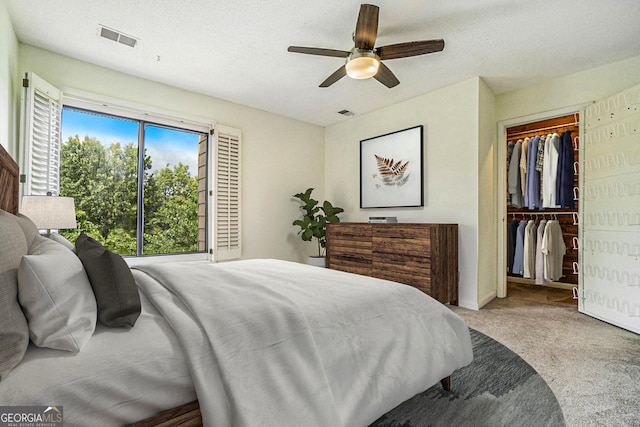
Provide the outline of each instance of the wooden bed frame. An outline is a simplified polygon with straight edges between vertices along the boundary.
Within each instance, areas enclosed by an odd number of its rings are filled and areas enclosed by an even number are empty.
[[[6,150],[0,144],[0,209],[17,215],[19,206],[19,167]],[[198,401],[194,401],[162,412],[156,415],[129,425],[136,427],[154,427],[158,426],[167,427],[174,426],[189,427],[202,426],[202,419]],[[451,385],[450,376],[441,380],[442,387],[447,391],[451,391]]]
[[[2,145],[0,145],[0,209],[15,214],[18,212],[19,204],[19,167]]]

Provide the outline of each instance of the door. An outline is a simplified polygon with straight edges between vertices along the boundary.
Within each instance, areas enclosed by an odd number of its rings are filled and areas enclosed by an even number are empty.
[[[581,242],[580,255],[579,311],[636,333],[640,333],[640,85],[588,106],[583,113],[585,119],[580,164],[582,181],[580,199]]]

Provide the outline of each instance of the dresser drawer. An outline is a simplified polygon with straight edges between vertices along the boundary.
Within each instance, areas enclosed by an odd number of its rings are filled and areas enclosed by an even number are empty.
[[[423,226],[423,224],[376,224],[372,229],[372,237],[377,238],[386,238],[399,240],[412,239],[429,241],[431,234],[431,228]]]
[[[340,223],[338,224],[328,224],[326,233],[327,239],[327,267],[338,270],[353,273],[371,276],[372,252],[371,227],[367,224],[348,224]]]
[[[327,225],[326,231],[327,239],[331,238],[333,240],[355,239],[362,240],[371,240],[372,232],[372,228],[370,224],[366,223],[331,223]]]
[[[384,226],[374,228],[372,233],[373,251],[383,254],[409,254],[417,256],[424,256],[429,257],[431,253],[430,228],[415,226],[406,226],[398,227],[397,224],[381,224]]]

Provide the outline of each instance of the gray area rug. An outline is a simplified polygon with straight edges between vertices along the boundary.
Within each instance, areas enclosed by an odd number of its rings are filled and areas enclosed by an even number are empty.
[[[554,394],[541,376],[527,363],[515,353],[491,338],[475,330],[470,328],[474,355],[474,360],[470,365],[455,372],[451,377],[452,392],[445,392],[439,383],[424,392],[417,395],[385,414],[369,427],[471,426],[475,427],[488,426],[494,427],[503,426],[550,426],[557,427],[566,426],[561,408]]]

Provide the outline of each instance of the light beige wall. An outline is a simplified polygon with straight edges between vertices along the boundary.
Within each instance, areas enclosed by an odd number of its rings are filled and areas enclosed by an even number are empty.
[[[495,219],[496,215],[496,193],[495,164],[496,160],[495,145],[497,131],[495,117],[495,96],[483,80],[479,78],[478,149],[478,282],[478,306],[482,307],[496,297],[497,289],[497,241],[496,236],[497,232]]]
[[[496,97],[496,121],[501,121],[577,105],[598,100],[619,92],[640,82],[640,56],[622,61],[608,64],[577,73],[554,79],[522,89],[502,94]]]
[[[326,128],[325,141],[325,184],[327,199],[345,209],[343,221],[367,221],[369,216],[396,216],[403,222],[459,223],[460,305],[477,309],[478,271],[478,139],[479,77],[466,81]],[[424,208],[374,209],[359,209],[359,141],[417,125],[424,125]]]
[[[324,132],[323,128],[248,107],[124,74],[27,45],[19,44],[20,72],[32,71],[52,84],[64,90],[71,88],[188,115],[209,118],[217,123],[241,129],[242,133],[242,182],[243,258],[256,258],[269,257],[295,261],[303,260],[316,249],[310,243],[306,244],[297,237],[291,223],[298,215],[297,205],[291,196],[302,189],[316,186],[318,198],[323,196],[324,156]]]
[[[18,42],[13,29],[6,6],[5,2],[0,2],[0,144],[11,154],[15,157],[15,143],[18,133],[19,100],[20,94],[19,83],[20,79],[18,69]]]

